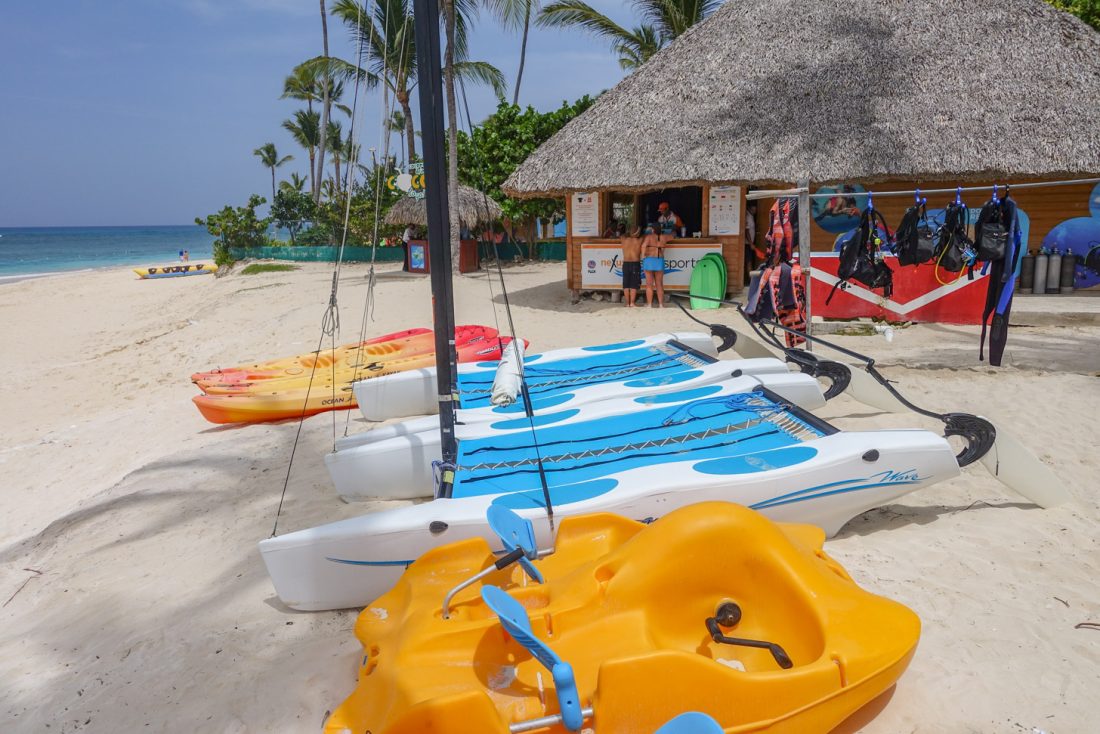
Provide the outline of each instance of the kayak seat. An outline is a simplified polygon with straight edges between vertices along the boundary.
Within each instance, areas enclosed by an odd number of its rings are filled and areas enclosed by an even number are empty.
[[[498,587],[487,585],[481,589],[481,596],[490,609],[497,615],[502,626],[512,638],[532,654],[552,675],[563,725],[570,731],[579,731],[584,724],[573,668],[534,635],[526,609],[518,602]]]
[[[678,716],[663,725],[655,734],[723,734],[723,728],[711,717],[699,712],[689,712]]]

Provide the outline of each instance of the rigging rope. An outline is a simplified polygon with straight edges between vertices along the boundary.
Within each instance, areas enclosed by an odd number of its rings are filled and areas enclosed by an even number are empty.
[[[389,39],[387,35],[383,44],[382,86],[383,102],[381,106],[379,131],[382,147],[382,165],[381,169],[374,161],[375,185],[374,218],[371,245],[371,256],[368,274],[368,280],[354,369],[351,381],[352,385],[361,378],[361,355],[369,321],[373,319],[376,257],[378,243],[382,190],[390,166],[389,149],[391,137],[389,122],[392,116],[393,104],[390,98],[388,86],[385,81],[389,68]],[[399,53],[397,70],[404,70],[405,53],[408,44],[403,44]],[[403,19],[400,37],[404,38],[407,31],[410,17],[407,13]],[[344,434],[346,437],[350,429],[351,411],[346,414]],[[375,24],[371,22],[371,37],[374,38]]]
[[[308,403],[325,337],[329,336],[332,345],[331,366],[332,398],[335,403],[336,339],[340,329],[338,301],[339,276],[345,247],[350,216],[350,191],[346,190],[347,203],[345,211],[341,244],[333,272],[329,301],[322,319],[321,334],[316,351],[317,359],[313,361],[294,441],[292,447],[275,517],[271,537],[275,537],[288,488],[297,448],[308,409]],[[362,67],[363,38],[361,33],[362,5],[357,11],[356,35],[358,39],[356,54],[357,63],[352,112],[348,135],[354,149],[354,140],[356,113]],[[346,172],[346,182],[354,181],[353,166],[349,162]],[[326,64],[323,72],[327,78],[331,77],[331,68]],[[336,423],[335,412],[333,412],[333,439],[335,444]],[[373,22],[371,32],[373,38],[374,26]],[[324,167],[324,161],[321,161],[321,171]]]
[[[515,343],[517,339],[498,248],[492,222],[488,215],[489,209],[481,157],[475,135],[463,80],[458,77],[467,127],[478,170],[479,182],[486,214],[486,218],[489,222],[489,233],[493,248],[500,285],[511,338]],[[542,462],[529,391],[525,376],[524,359],[517,359],[517,367],[520,384],[520,391],[522,395],[534,446],[544,503],[552,536],[554,533],[554,514],[548,481]],[[457,150],[451,153],[457,156]]]

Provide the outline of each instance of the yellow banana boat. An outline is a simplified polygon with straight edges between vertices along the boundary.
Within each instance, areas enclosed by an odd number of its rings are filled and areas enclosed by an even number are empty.
[[[134,268],[133,271],[142,279],[156,279],[207,274],[212,274],[217,271],[218,267],[215,263],[199,262],[195,263],[183,263],[161,266],[152,266],[141,268]]]
[[[674,716],[690,710],[712,717],[724,732],[828,732],[891,686],[907,667],[919,639],[920,619],[906,607],[860,589],[842,568],[822,550],[824,532],[813,526],[777,524],[750,510],[730,503],[706,503],[675,510],[649,526],[609,514],[563,519],[552,554],[538,561],[530,523],[512,514],[503,529],[489,516],[509,555],[502,560],[481,537],[430,550],[410,566],[395,587],[360,614],[354,630],[364,649],[357,688],[326,722],[326,734],[369,731],[378,734],[538,731],[653,732]],[[494,564],[517,560],[524,565],[497,570]]]

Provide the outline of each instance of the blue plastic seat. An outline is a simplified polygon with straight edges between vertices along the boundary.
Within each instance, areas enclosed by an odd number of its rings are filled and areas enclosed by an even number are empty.
[[[723,734],[723,729],[714,719],[705,714],[697,712],[688,712],[678,716],[663,725],[655,734]]]
[[[508,508],[495,504],[488,507],[487,518],[490,529],[501,539],[506,553],[521,548],[525,555],[519,559],[519,563],[530,578],[537,583],[543,583],[543,576],[531,562],[539,556],[532,522],[518,515]]]
[[[512,638],[526,649],[545,667],[552,673],[563,725],[570,731],[578,731],[582,728],[584,719],[582,713],[573,669],[568,663],[562,660],[544,643],[534,635],[526,609],[520,603],[498,587],[487,585],[482,588],[481,595],[486,604],[498,617],[502,625]]]

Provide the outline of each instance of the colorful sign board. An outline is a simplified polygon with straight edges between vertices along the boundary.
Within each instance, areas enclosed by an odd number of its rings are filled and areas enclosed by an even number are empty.
[[[427,243],[422,241],[410,241],[407,246],[408,250],[408,271],[413,272],[424,273],[429,272]]]
[[[617,290],[622,288],[622,257],[621,248],[614,244],[580,244],[581,266],[581,288],[587,290]],[[665,252],[664,285],[667,290],[689,290],[691,273],[697,262],[710,253],[721,253],[721,243],[710,243],[688,244],[666,245]]]
[[[583,237],[596,238],[600,236],[599,199],[599,193],[573,193],[570,198],[571,233],[573,237]]]
[[[716,186],[709,189],[709,236],[738,236],[742,235],[741,226],[741,209],[742,205],[741,188],[737,186]]]
[[[960,275],[939,270],[938,280],[932,264],[901,267],[894,256],[885,256],[885,262],[893,272],[893,295],[884,299],[881,290],[872,290],[857,281],[848,281],[846,289],[837,288],[828,305],[826,301],[838,279],[839,256],[834,253],[812,253],[811,302],[813,315],[831,318],[879,317],[889,320],[955,324],[980,324],[988,286],[987,277],[976,270],[973,280],[968,279],[965,269]]]

